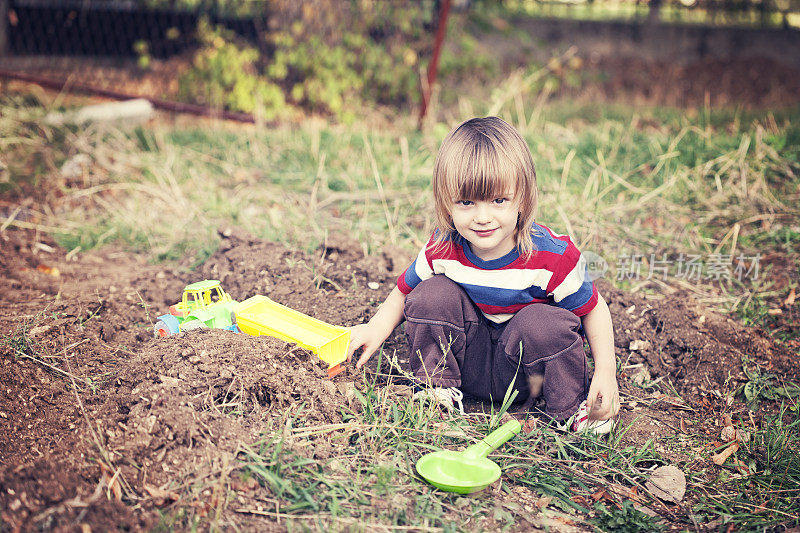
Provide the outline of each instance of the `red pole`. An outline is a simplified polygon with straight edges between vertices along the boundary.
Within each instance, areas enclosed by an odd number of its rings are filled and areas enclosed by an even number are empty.
[[[421,127],[422,123],[427,111],[432,89],[436,79],[440,54],[446,32],[447,20],[450,8],[451,0],[443,0],[440,10],[433,53],[428,69],[427,76],[427,80],[424,80],[422,91],[422,99],[419,117],[419,126]]]

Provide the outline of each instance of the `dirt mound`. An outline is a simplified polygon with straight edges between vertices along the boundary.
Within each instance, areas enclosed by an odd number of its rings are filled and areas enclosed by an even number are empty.
[[[158,340],[152,336],[154,318],[178,299],[185,284],[202,279],[217,278],[236,300],[260,293],[300,311],[332,323],[351,326],[370,317],[411,257],[399,251],[365,258],[358,243],[335,237],[313,253],[305,253],[226,229],[220,249],[195,272],[182,265],[152,265],[133,255],[108,250],[69,257],[47,238],[30,231],[0,232],[5,252],[0,258],[0,272],[7,290],[0,292],[0,325],[6,333],[0,344],[0,503],[2,528],[73,530],[85,524],[94,530],[168,528],[188,512],[200,517],[218,513],[224,523],[247,529],[284,529],[272,517],[236,514],[227,507],[226,490],[232,490],[237,502],[252,509],[275,500],[273,492],[242,473],[241,458],[269,444],[274,435],[291,434],[290,423],[316,427],[344,426],[357,408],[351,400],[361,381],[352,368],[330,381],[324,364],[313,354],[276,339],[239,335],[223,330],[198,330]],[[617,333],[617,353],[624,364],[621,384],[628,397],[641,398],[653,392],[633,382],[633,369],[647,368],[651,379],[671,383],[687,406],[725,405],[721,392],[742,383],[742,356],[795,377],[788,346],[778,346],[767,337],[696,307],[684,294],[649,296],[624,293],[602,282],[601,289],[610,305]],[[281,443],[307,460],[328,461],[336,455],[323,430],[300,443],[288,438]],[[631,407],[622,412],[622,422],[636,425],[625,439],[651,438]],[[668,424],[679,424],[670,404],[661,402],[648,412]],[[407,346],[399,328],[385,347],[405,359]]]

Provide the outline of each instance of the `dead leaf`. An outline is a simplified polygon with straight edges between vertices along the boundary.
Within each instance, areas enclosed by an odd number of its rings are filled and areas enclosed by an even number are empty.
[[[726,425],[722,430],[720,438],[724,442],[730,442],[736,440],[737,435],[736,429],[730,425]]]
[[[684,473],[678,468],[672,465],[665,465],[654,470],[650,478],[645,485],[648,490],[654,495],[663,500],[675,503],[680,503],[685,494],[686,486],[686,481]]]
[[[539,498],[538,498],[536,502],[536,506],[541,509],[543,509],[549,505],[552,502],[553,498],[552,496],[543,496]]]
[[[587,508],[591,507],[590,502],[583,496],[579,495],[571,496],[571,500],[579,505],[580,505]]]
[[[682,416],[680,419],[680,431],[683,433],[687,433],[687,430],[684,418]]]
[[[55,267],[51,267],[40,263],[37,267],[37,271],[47,274],[54,277],[59,277],[60,273],[59,269]]]
[[[121,501],[122,495],[121,485],[118,478],[120,471],[116,470],[112,475],[108,466],[101,462],[100,464],[101,472],[101,481],[106,485],[117,501]]]
[[[206,502],[196,500],[189,503],[188,505],[197,509],[198,515],[201,517],[207,517],[212,507]]]
[[[739,449],[739,445],[738,441],[734,441],[728,447],[717,454],[712,455],[711,458],[714,463],[718,465],[722,465],[729,457]]]
[[[249,478],[245,480],[235,479],[231,481],[231,489],[241,492],[250,492],[255,491],[258,486],[258,482],[253,478]]]
[[[160,508],[178,500],[179,496],[176,492],[170,491],[145,483],[144,486],[145,491],[152,497],[156,506]]]
[[[538,423],[536,417],[531,417],[524,421],[523,425],[522,430],[525,434],[529,434],[534,431],[537,427]]]
[[[789,294],[782,304],[786,307],[788,307],[794,305],[796,298],[796,293],[795,288],[792,288]]]
[[[779,308],[772,308],[767,311],[768,314],[774,316],[781,315],[783,311]]]

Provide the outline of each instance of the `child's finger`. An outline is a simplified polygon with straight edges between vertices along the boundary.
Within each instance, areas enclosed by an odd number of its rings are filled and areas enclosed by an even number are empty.
[[[356,364],[356,369],[361,368],[371,357],[375,350],[375,349],[365,344],[363,351],[361,356]]]
[[[358,338],[358,336],[352,335],[350,341],[348,345],[347,354],[347,362],[350,362],[353,354],[361,347],[365,345],[365,341]]]
[[[589,414],[589,418],[594,419],[598,419],[602,417],[607,409],[607,406],[604,406],[603,397],[599,392],[590,395],[587,399],[587,410]]]

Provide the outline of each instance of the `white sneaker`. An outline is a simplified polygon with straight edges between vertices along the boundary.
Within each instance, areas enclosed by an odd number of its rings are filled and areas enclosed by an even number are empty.
[[[463,402],[463,392],[456,387],[443,388],[441,387],[435,387],[433,388],[426,388],[416,392],[413,396],[413,400],[430,400],[436,402],[449,411],[453,409],[456,403],[460,413],[464,415]]]
[[[613,429],[614,425],[613,419],[601,420],[590,420],[586,399],[580,405],[576,413],[562,424],[558,425],[559,429],[565,431],[570,430],[577,433],[588,431],[598,435],[607,434]]]

